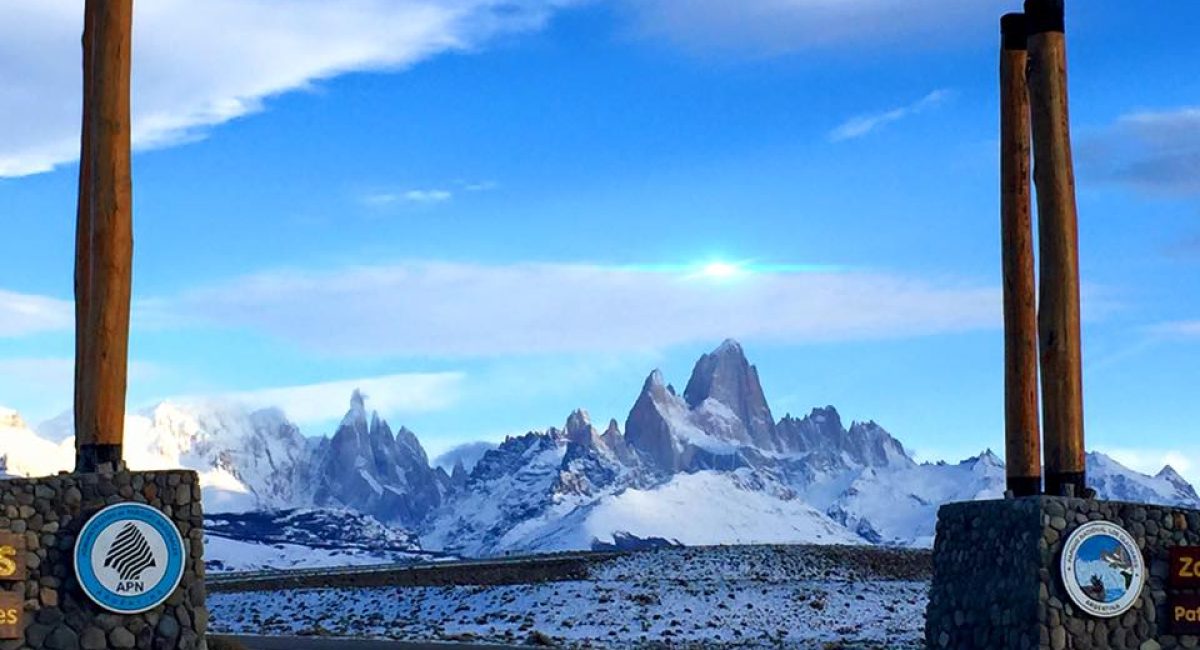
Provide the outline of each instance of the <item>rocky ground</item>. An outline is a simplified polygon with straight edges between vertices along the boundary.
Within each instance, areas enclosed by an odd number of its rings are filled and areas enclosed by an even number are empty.
[[[468,640],[609,648],[645,645],[903,649],[920,647],[930,567],[928,553],[860,547],[751,546],[747,547],[678,548],[632,553],[593,564],[585,579],[493,586],[470,585],[415,587],[322,588],[210,594],[213,632],[249,634],[289,634],[395,638],[410,640]]]

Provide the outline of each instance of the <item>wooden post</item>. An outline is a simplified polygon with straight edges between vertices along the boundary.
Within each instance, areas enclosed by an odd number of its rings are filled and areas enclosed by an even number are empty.
[[[132,262],[130,86],[132,33],[132,0],[86,0],[84,27],[84,88],[76,274],[76,432],[76,471],[94,471],[100,463],[117,463],[121,458],[127,377]]]
[[[1046,492],[1055,496],[1069,492],[1082,497],[1086,489],[1083,419],[1077,212],[1069,120],[1064,8],[1063,0],[1026,0],[1025,7],[1029,30],[1028,51],[1029,55],[1028,76],[1035,163],[1034,174],[1037,190],[1041,279],[1039,329],[1044,417],[1043,421]]]
[[[1026,83],[1027,35],[1025,15],[1017,13],[1005,15],[1001,20],[1002,42],[1000,66],[1001,96],[1001,216],[1005,343],[1005,417],[1007,488],[1016,496],[1029,496],[1041,493],[1041,463],[1038,400],[1038,351],[1030,176],[1031,137],[1028,88]]]

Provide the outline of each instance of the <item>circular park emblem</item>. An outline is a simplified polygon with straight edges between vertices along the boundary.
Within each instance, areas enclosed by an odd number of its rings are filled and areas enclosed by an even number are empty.
[[[138,503],[120,503],[102,509],[84,525],[77,539],[74,554],[76,576],[83,590],[91,600],[105,609],[116,613],[133,614],[149,610],[163,603],[177,587],[182,577],[186,556],[183,539],[173,522],[157,509]]]
[[[1108,618],[1119,616],[1130,609],[1140,597],[1147,576],[1142,555],[1133,537],[1122,527],[1109,522],[1093,521],[1078,528],[1067,538],[1061,558],[1061,574],[1071,600],[1085,612],[1094,616]]]

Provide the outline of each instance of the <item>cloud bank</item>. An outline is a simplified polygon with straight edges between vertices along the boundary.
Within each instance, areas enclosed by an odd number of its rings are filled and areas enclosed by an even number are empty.
[[[133,100],[133,141],[140,151],[203,138],[209,128],[261,110],[268,99],[349,72],[403,69],[440,53],[475,49],[497,36],[540,29],[556,11],[588,0],[157,0],[135,4]],[[814,48],[844,48],[900,40],[924,44],[963,39],[963,35],[995,31],[994,18],[1009,3],[998,0],[922,0],[741,0],[621,0],[643,33],[703,52],[739,48],[772,54]],[[0,178],[42,173],[77,159],[80,112],[82,7],[71,0],[0,0],[0,79],[5,79],[5,92],[0,94]]]
[[[661,271],[583,264],[526,263],[505,265],[435,262],[411,262],[377,266],[362,266],[322,272],[280,271],[262,273],[142,305],[141,313],[158,326],[250,328],[318,353],[330,355],[465,358],[513,354],[653,350],[733,336],[750,340],[795,343],[910,337],[997,327],[1001,321],[999,288],[951,280],[921,279],[881,273],[750,273],[723,281],[687,271]]]
[[[138,149],[156,148],[202,137],[207,128],[261,110],[266,99],[346,72],[400,69],[442,52],[470,50],[500,35],[540,28],[556,8],[571,4],[572,0],[206,0],[156,0],[134,4],[133,140]],[[0,76],[6,88],[0,94],[0,177],[40,173],[78,158],[80,117],[82,3],[72,0],[0,0]]]
[[[1160,111],[1143,111],[1126,114],[1107,127],[1086,134],[1081,138],[1080,157],[1084,169],[1100,178],[1152,194],[1182,196],[1200,196],[1200,107],[1184,107]]]
[[[326,421],[346,411],[352,391],[359,390],[369,399],[369,408],[393,416],[437,411],[452,407],[459,401],[464,374],[455,372],[440,373],[406,373],[225,394],[219,397],[253,408],[279,407],[292,420],[299,423]]]
[[[1200,320],[1193,320],[1191,321],[1176,321],[1159,324],[1151,328],[1151,333],[1162,337],[1173,338],[1200,338]]]
[[[69,330],[74,326],[74,303],[49,297],[13,292],[0,288],[0,338],[24,336],[44,332]]]

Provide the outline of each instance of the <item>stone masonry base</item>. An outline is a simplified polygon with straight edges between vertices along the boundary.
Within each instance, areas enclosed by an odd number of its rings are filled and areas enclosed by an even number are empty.
[[[926,638],[930,650],[1134,649],[1151,650],[1198,647],[1198,637],[1169,635],[1167,603],[1168,548],[1179,545],[1200,545],[1200,511],[1127,503],[1055,497],[1026,498],[949,504],[940,508],[933,562],[934,574],[927,613]],[[1112,619],[1091,618],[1074,607],[1061,582],[1058,566],[1063,543],[1075,528],[1094,519],[1120,524],[1135,537],[1147,561],[1148,577],[1142,597],[1128,613]]]
[[[174,471],[67,474],[41,478],[0,480],[0,530],[24,535],[28,575],[23,582],[0,582],[0,590],[20,594],[25,603],[23,640],[0,641],[0,650],[23,648],[62,650],[142,649],[147,650],[202,650],[207,619],[203,566],[201,493],[195,472]],[[164,512],[179,527],[188,553],[182,582],[164,605],[138,615],[117,615],[104,612],[83,594],[75,578],[72,556],[76,536],[87,518],[107,505],[128,501],[146,503]]]

